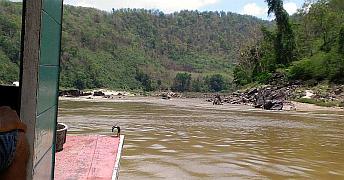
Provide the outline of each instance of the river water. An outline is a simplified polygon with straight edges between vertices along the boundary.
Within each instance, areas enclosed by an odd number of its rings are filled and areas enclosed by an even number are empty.
[[[116,124],[120,125],[125,136],[125,143],[121,161],[120,180],[142,179],[332,179],[344,179],[344,111],[330,112],[325,111],[307,112],[270,112],[232,105],[216,106],[198,99],[189,99],[165,100],[144,98],[139,100],[126,100],[115,102],[60,101],[59,116],[58,121],[69,124],[69,134],[110,134],[112,125]]]

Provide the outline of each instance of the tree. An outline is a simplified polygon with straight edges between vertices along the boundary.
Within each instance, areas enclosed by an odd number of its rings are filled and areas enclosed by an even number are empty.
[[[295,60],[296,56],[295,49],[296,49],[294,33],[292,29],[291,25],[289,21],[289,16],[285,9],[283,7],[283,0],[264,0],[267,2],[268,6],[268,15],[275,14],[277,26],[277,30],[275,42],[274,47],[276,55],[276,62],[283,65],[286,65]]]
[[[276,67],[276,64],[274,48],[275,33],[267,29],[264,25],[261,29],[263,37],[260,41],[252,45],[248,45],[247,47],[241,49],[240,54],[238,61],[234,70],[234,83],[237,85],[242,86],[257,80],[258,78],[261,83],[262,76],[265,76],[271,72],[275,71]],[[267,78],[262,78],[265,79]]]
[[[174,80],[174,84],[172,88],[173,89],[180,92],[188,91],[190,90],[191,80],[191,74],[185,73],[178,73],[175,78]]]
[[[161,79],[158,79],[157,82],[157,87],[160,91],[161,90],[162,84],[162,83]]]
[[[135,79],[136,78],[137,81],[138,79],[139,83],[140,81],[145,91],[150,91],[154,90],[152,86],[152,82],[150,77],[148,77],[150,76],[146,74],[138,70],[137,69],[136,75]]]
[[[209,79],[209,89],[212,91],[218,92],[224,90],[225,88],[225,82],[223,76],[220,74],[214,74],[216,75],[212,75]]]
[[[200,77],[194,78],[193,77],[192,84],[192,91],[195,92],[208,92],[209,90],[209,88],[205,81],[206,81],[206,78],[202,77],[198,76]]]
[[[339,33],[339,37],[338,44],[339,44],[338,51],[339,53],[344,54],[344,27],[342,27]]]
[[[254,42],[262,36],[258,28],[262,25],[270,26],[272,24],[254,17],[222,12],[203,12],[186,10],[170,14],[165,14],[157,10],[131,9],[112,9],[112,13],[101,11],[96,9],[70,6],[64,6],[64,20],[62,30],[60,86],[68,88],[95,88],[99,87],[117,89],[125,88],[132,89],[142,88],[148,90],[160,87],[164,89],[172,86],[175,76],[179,72],[186,72],[194,74],[202,78],[206,75],[214,72],[232,75],[232,63],[236,61],[239,54],[239,47],[245,42]],[[6,83],[16,80],[20,71],[16,69],[17,75],[13,76],[10,67],[19,67],[20,36],[22,3],[0,0],[0,54],[1,70],[0,81]],[[207,91],[208,87],[205,83],[197,88],[201,91]],[[142,70],[142,76],[137,78],[136,69]],[[156,80],[161,80],[159,84]]]

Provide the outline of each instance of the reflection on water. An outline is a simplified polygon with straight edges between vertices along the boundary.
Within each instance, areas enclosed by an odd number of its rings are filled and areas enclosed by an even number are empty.
[[[127,102],[76,102],[64,101],[60,102],[59,121],[67,123],[70,127],[69,133],[78,134],[94,133],[99,134],[110,134],[112,125],[119,124],[126,136],[124,151],[121,162],[120,179],[272,179],[283,179],[287,178],[296,179],[344,179],[344,112],[266,112],[254,110],[244,110],[237,106],[219,106],[215,108],[209,104],[191,103],[185,105],[184,101],[174,100],[161,103]]]

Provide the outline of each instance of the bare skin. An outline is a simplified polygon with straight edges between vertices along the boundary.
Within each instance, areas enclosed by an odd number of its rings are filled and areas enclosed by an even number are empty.
[[[1,107],[0,108],[0,132],[7,132],[13,130],[18,129],[25,132],[26,130],[26,125],[21,122],[16,112],[9,107],[5,106]]]
[[[29,156],[29,150],[28,145],[25,134],[26,129],[26,125],[21,122],[16,112],[8,107],[0,107],[0,132],[5,132],[14,130],[18,129],[19,131],[18,139],[16,149],[16,153],[13,161],[11,165],[4,172],[0,173],[0,179],[8,180],[25,180],[26,178],[26,169],[27,163]]]

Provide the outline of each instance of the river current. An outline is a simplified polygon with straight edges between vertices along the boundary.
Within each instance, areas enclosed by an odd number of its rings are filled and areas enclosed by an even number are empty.
[[[111,134],[111,127],[116,124],[120,126],[125,137],[125,143],[121,161],[120,174],[120,180],[146,179],[275,179],[344,179],[344,111],[295,111],[285,112],[256,110],[248,107],[232,105],[214,106],[212,104],[199,99],[185,99],[163,100],[151,98],[136,100],[128,100],[109,102],[60,101],[59,116],[58,121],[66,123],[69,127],[68,134]]]

